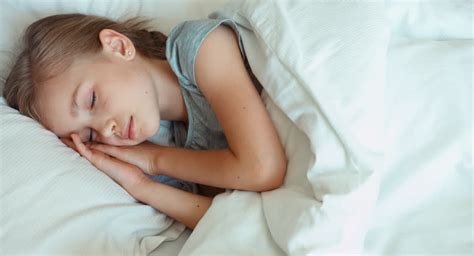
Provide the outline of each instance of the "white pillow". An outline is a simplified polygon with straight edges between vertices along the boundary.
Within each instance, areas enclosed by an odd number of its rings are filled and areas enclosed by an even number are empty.
[[[28,254],[109,255],[145,255],[156,249],[162,242],[176,239],[186,227],[176,222],[150,207],[136,202],[127,192],[74,151],[66,146],[53,134],[31,119],[21,115],[15,110],[7,106],[3,97],[0,97],[0,167],[0,203],[1,207],[0,230],[1,243],[0,254]],[[164,0],[156,1],[99,1],[87,0],[81,1],[51,0],[31,1],[2,1],[0,12],[0,67],[2,79],[6,77],[14,52],[14,47],[26,26],[35,20],[48,15],[69,12],[78,12],[101,15],[113,18],[139,15],[156,18],[152,25],[166,34],[178,22],[191,19],[204,18],[213,10],[217,9],[225,1],[194,1],[190,0],[176,2]],[[4,87],[1,81],[0,88]]]
[[[141,16],[153,18],[150,25],[160,31],[166,34],[178,23],[182,21],[187,20],[206,18],[208,14],[217,9],[230,0],[182,0],[178,1],[164,0],[103,0],[99,1],[89,0],[43,0],[39,1],[31,0],[1,0],[0,17],[0,75],[3,79],[6,75],[8,71],[8,67],[13,57],[13,50],[24,30],[30,24],[34,21],[45,16],[62,13],[78,12],[103,16],[114,19]],[[0,87],[3,87],[3,82]]]
[[[2,253],[61,253],[84,254],[145,254],[156,248],[164,239],[175,239],[184,230],[184,226],[157,212],[151,207],[138,203],[123,189],[103,173],[94,168],[87,160],[65,145],[52,133],[33,120],[21,115],[15,110],[7,106],[4,99],[0,97],[1,121],[1,178],[2,182],[0,198],[2,207],[1,220]]]

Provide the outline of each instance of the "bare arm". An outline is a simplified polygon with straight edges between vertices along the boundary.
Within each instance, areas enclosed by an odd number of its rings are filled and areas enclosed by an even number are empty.
[[[99,169],[106,174],[121,186],[136,199],[157,209],[174,219],[184,224],[193,230],[209,207],[213,199],[209,197],[193,194],[152,180],[139,168],[135,165],[114,158],[99,150],[91,149],[84,145],[76,133],[70,136],[74,140],[62,139],[64,143],[75,150],[87,159]],[[149,147],[144,150],[150,151]],[[112,152],[118,152],[116,149]]]
[[[157,163],[158,173],[174,177],[196,183],[208,185],[216,187],[254,191],[264,191],[271,190],[279,186],[278,176],[274,177],[262,177],[268,173],[264,170],[256,171],[258,167],[248,166],[243,166],[241,162],[235,157],[231,151],[227,149],[221,150],[211,150],[201,151],[181,148],[167,147],[161,147],[156,159]]]
[[[136,187],[131,194],[138,200],[159,210],[170,217],[182,223],[191,229],[194,229],[197,224],[210,206],[212,201],[212,198],[191,193],[160,183],[159,183],[150,180],[141,184],[140,187]]]
[[[178,148],[163,148],[159,150],[154,164],[159,171],[165,174],[190,181],[218,187],[257,191],[265,191],[279,187],[283,181],[286,169],[286,157],[272,122],[260,97],[246,69],[240,51],[236,35],[230,27],[220,26],[210,33],[201,46],[198,52],[195,67],[196,82],[215,113],[217,118],[223,129],[229,145],[228,150],[200,151]]]

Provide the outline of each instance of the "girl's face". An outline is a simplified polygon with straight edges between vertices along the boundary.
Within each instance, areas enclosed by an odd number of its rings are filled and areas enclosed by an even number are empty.
[[[37,95],[37,105],[44,125],[60,137],[69,138],[71,133],[77,133],[83,142],[90,140],[113,145],[133,145],[138,144],[146,140],[158,131],[160,118],[158,103],[158,93],[152,77],[142,59],[138,58],[131,60],[119,56],[98,54],[99,57],[81,59],[74,61],[66,71],[41,85]]]

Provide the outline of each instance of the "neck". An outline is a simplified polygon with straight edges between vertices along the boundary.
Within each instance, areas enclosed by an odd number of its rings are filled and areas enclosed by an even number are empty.
[[[158,99],[160,115],[160,118],[164,120],[179,121],[188,122],[187,112],[186,108],[177,77],[166,60],[154,59],[150,61],[151,71],[151,75],[154,82],[155,90]]]

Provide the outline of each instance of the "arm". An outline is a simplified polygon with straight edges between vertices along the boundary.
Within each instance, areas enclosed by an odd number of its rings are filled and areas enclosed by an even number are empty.
[[[257,191],[264,191],[276,188],[282,184],[286,169],[286,157],[272,122],[259,95],[254,86],[242,59],[236,35],[230,27],[220,26],[210,33],[201,46],[196,59],[195,70],[196,82],[213,109],[219,122],[223,129],[229,145],[228,150],[200,151],[178,148],[162,148],[156,156],[154,165],[161,173],[190,181],[218,187]]]
[[[75,150],[91,162],[95,166],[110,177],[127,191],[131,195],[136,199],[145,203],[159,210],[174,219],[184,224],[193,230],[194,228],[210,206],[212,199],[208,197],[194,194],[160,183],[154,182],[145,175],[141,169],[134,165],[111,157],[103,152],[86,147],[81,141],[77,134],[71,135],[73,141],[66,139],[61,139],[64,143]]]
[[[250,162],[247,168],[241,163],[229,149],[219,150],[209,150],[203,151],[180,148],[168,147],[161,147],[155,161],[155,168],[159,170],[157,173],[196,183],[217,187],[253,191],[264,191],[271,190],[280,186],[278,174],[274,177],[267,177],[263,176],[271,173],[264,170],[257,171],[258,167],[252,167]]]
[[[138,187],[131,194],[138,200],[159,210],[165,214],[187,226],[188,228],[193,229],[206,212],[212,202],[211,198],[191,193],[160,183],[149,180]]]

